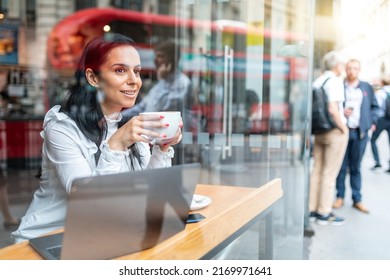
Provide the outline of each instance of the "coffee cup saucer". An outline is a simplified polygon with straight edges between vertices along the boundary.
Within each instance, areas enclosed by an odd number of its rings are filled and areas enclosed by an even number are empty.
[[[194,193],[190,208],[190,210],[195,211],[193,210],[198,210],[207,207],[212,201],[213,200],[209,197],[201,195],[195,194]]]

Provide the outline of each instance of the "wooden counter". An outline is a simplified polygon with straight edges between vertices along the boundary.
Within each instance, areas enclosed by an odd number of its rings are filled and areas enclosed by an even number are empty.
[[[265,215],[272,213],[272,206],[283,194],[280,179],[275,179],[258,188],[237,187],[233,186],[202,185],[202,184],[197,185],[195,193],[208,196],[212,199],[212,203],[205,208],[197,211],[207,218],[196,224],[187,224],[185,230],[166,240],[152,248],[117,258],[118,259],[153,259],[168,260],[177,259],[181,260],[198,259],[206,259],[211,257],[217,253],[246,230],[251,225],[257,220]],[[40,255],[26,241],[0,249],[0,259],[14,259],[35,260],[42,259]],[[272,231],[267,238],[268,246],[272,246]]]

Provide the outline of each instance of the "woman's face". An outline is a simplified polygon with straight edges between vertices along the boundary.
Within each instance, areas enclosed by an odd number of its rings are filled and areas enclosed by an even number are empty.
[[[99,88],[104,94],[101,103],[103,113],[107,116],[119,112],[124,108],[129,108],[134,106],[137,96],[142,85],[142,81],[140,76],[141,68],[140,56],[135,48],[131,46],[120,46],[113,49],[107,54],[105,62],[100,66],[100,74],[96,77]]]

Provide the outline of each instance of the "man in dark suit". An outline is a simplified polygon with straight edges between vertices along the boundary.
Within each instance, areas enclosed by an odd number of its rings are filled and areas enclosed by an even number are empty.
[[[369,213],[369,210],[362,204],[361,185],[361,162],[368,140],[368,132],[370,129],[375,132],[377,119],[376,112],[379,108],[375,97],[373,88],[369,83],[359,80],[360,62],[355,59],[351,59],[346,65],[345,95],[344,114],[347,119],[347,124],[349,128],[349,139],[347,149],[344,158],[343,163],[336,182],[337,194],[337,198],[333,206],[335,208],[343,207],[345,192],[345,179],[348,168],[350,173],[350,182],[352,193],[353,207],[362,212]]]

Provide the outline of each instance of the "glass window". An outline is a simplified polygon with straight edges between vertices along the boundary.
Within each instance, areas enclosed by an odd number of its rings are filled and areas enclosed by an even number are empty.
[[[138,11],[142,11],[142,1],[140,0],[112,0],[111,2],[113,7],[124,9],[126,9]]]
[[[174,1],[167,0],[163,0],[161,1],[161,0],[159,1],[158,12],[160,14],[169,15],[171,11],[171,3]]]
[[[80,0],[82,1],[77,0],[76,2],[75,0],[75,9],[76,11],[79,10],[95,7],[96,7],[96,0]]]
[[[8,11],[8,0],[0,0],[0,11],[1,13],[5,13],[5,15]]]
[[[303,238],[303,218],[306,192],[305,186],[306,170],[304,157],[305,151],[305,129],[309,72],[308,54],[304,51],[310,41],[309,23],[310,13],[310,1],[303,0],[291,5],[281,5],[279,1],[207,1],[194,1],[184,6],[177,14],[182,20],[180,40],[183,44],[182,61],[184,72],[190,76],[193,84],[193,100],[191,109],[198,118],[197,131],[187,131],[190,136],[184,139],[184,144],[189,146],[188,150],[195,151],[196,159],[208,166],[212,175],[207,182],[222,185],[258,187],[275,178],[281,178],[283,183],[284,197],[274,207],[272,223],[267,219],[263,220],[242,236],[238,244],[249,243],[260,245],[258,240],[265,235],[260,228],[272,226],[278,230],[274,234],[274,247],[272,253],[263,252],[255,246],[247,250],[241,250],[233,245],[216,258],[259,258],[296,259],[302,258],[302,250],[290,250],[286,247],[302,248]],[[184,160],[193,160],[194,156],[185,154]]]
[[[315,1],[316,7],[316,13],[317,15],[326,16],[333,16],[333,0],[323,0],[319,1]]]
[[[26,5],[26,16],[27,26],[29,27],[33,27],[35,26],[36,16],[36,0],[27,0]]]
[[[227,0],[153,1],[122,0],[100,1],[73,1],[74,5],[42,4],[45,12],[42,16],[36,11],[38,0],[29,0],[26,7],[27,29],[43,36],[30,36],[20,24],[0,25],[0,85],[2,89],[0,112],[0,139],[4,148],[0,153],[0,163],[12,188],[8,188],[13,203],[22,197],[27,207],[37,186],[42,158],[42,140],[40,133],[45,113],[53,106],[61,103],[73,81],[73,75],[84,47],[90,39],[105,32],[117,32],[134,38],[141,58],[143,86],[140,98],[148,95],[159,82],[155,60],[158,55],[154,47],[163,42],[170,45],[169,57],[179,79],[173,90],[179,91],[181,98],[173,104],[183,113],[183,141],[175,149],[173,164],[200,162],[203,168],[200,183],[216,187],[227,186],[238,189],[257,190],[275,179],[282,179],[283,196],[260,214],[258,220],[236,236],[237,240],[213,257],[220,259],[302,259],[302,253],[307,171],[307,107],[310,57],[308,51],[312,36],[310,26],[311,15],[309,10],[312,0],[283,1],[273,0],[232,1]],[[10,8],[9,1],[0,0],[0,9]],[[106,7],[86,10],[97,6],[98,2],[107,3]],[[34,24],[41,21],[53,25]],[[323,54],[315,53],[315,59]]]

